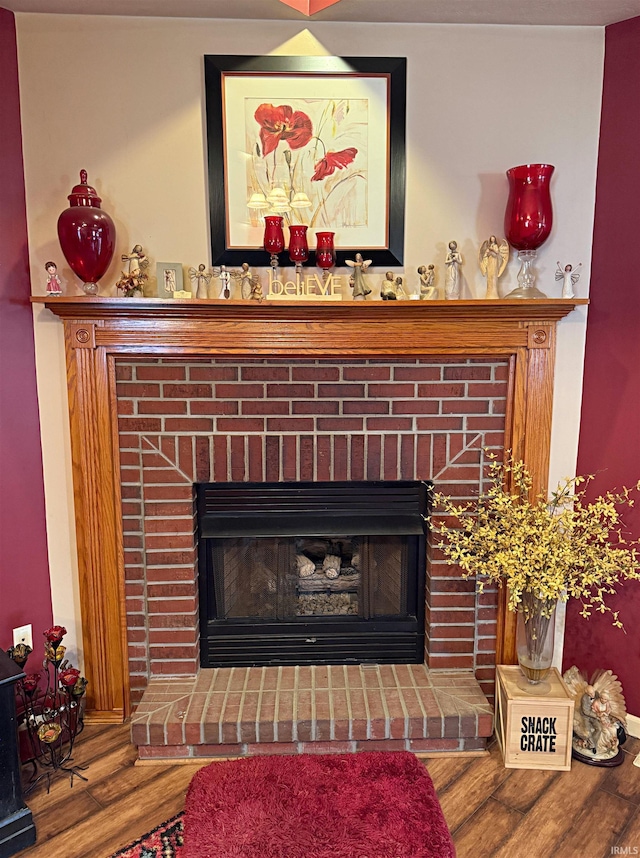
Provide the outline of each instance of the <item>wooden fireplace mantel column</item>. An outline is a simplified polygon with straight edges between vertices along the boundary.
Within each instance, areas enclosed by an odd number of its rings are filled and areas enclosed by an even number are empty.
[[[549,464],[556,323],[586,299],[433,301],[315,303],[307,302],[262,302],[93,298],[35,298],[64,321],[85,668],[88,681],[88,709],[93,721],[121,721],[129,712],[129,679],[127,659],[123,553],[115,381],[115,359],[119,356],[161,357],[196,356],[324,357],[501,356],[510,358],[510,382],[504,441],[530,468],[535,480],[534,491],[545,491]],[[497,663],[515,662],[515,615],[508,613],[502,599],[498,618]]]

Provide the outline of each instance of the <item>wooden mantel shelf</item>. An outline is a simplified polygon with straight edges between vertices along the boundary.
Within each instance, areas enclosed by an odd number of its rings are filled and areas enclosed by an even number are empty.
[[[505,418],[505,445],[526,464],[534,479],[533,492],[545,491],[549,466],[555,351],[556,323],[587,299],[489,300],[372,302],[263,302],[139,299],[43,296],[31,298],[61,318],[65,334],[80,596],[82,614],[85,673],[88,679],[88,716],[98,721],[119,721],[129,712],[129,674],[127,650],[115,363],[120,356],[212,356],[313,357],[500,356],[508,359],[509,379]],[[515,616],[507,611],[504,587],[498,611],[497,664],[515,662]]]
[[[382,302],[315,302],[192,300],[33,297],[33,303],[41,303],[66,322],[81,323],[90,335],[91,345],[116,350],[150,353],[272,354],[335,354],[404,355],[432,352],[458,353],[463,346],[475,353],[512,351],[513,346],[532,346],[527,328],[554,324],[580,304],[588,303],[587,299],[418,301]],[[549,341],[539,333],[537,347],[548,347]]]
[[[272,301],[200,300],[134,299],[99,297],[65,297],[33,296],[31,302],[44,304],[62,319],[109,319],[116,318],[178,320],[220,319],[240,320],[253,319],[277,321],[326,321],[362,319],[390,320],[403,319],[434,321],[521,321],[535,319],[558,320],[565,316],[578,305],[588,304],[588,299],[488,300],[424,301],[399,301],[395,302],[365,301],[326,302],[318,301]]]

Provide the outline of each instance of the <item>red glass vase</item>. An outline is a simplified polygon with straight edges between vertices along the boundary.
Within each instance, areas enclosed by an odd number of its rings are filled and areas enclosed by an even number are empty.
[[[87,170],[80,170],[80,184],[74,186],[68,198],[71,205],[60,214],[57,226],[59,239],[62,251],[71,269],[84,282],[82,287],[86,294],[93,295],[97,294],[99,280],[105,273],[112,259],[115,247],[116,230],[113,221],[109,215],[101,209],[101,200],[94,188],[87,184]]]
[[[280,216],[265,216],[264,249],[272,255],[280,253],[284,248],[283,218]]]
[[[335,232],[316,232],[316,263],[318,267],[324,270],[330,269],[335,263],[334,236]]]
[[[538,249],[548,238],[552,228],[553,218],[550,190],[550,180],[555,168],[547,164],[528,164],[512,168],[507,171],[509,183],[509,196],[505,214],[504,227],[507,240],[516,249],[520,251]]]
[[[306,225],[290,225],[289,258],[297,267],[309,259],[309,251],[306,233],[308,228]]]
[[[518,256],[521,266],[518,276],[519,286],[507,295],[507,298],[546,298],[545,294],[536,288],[534,265],[538,249],[548,238],[552,228],[553,216],[550,192],[550,180],[555,168],[547,164],[527,164],[514,167],[507,171],[509,183],[509,196],[505,213],[504,225],[506,237],[510,245],[518,250]]]

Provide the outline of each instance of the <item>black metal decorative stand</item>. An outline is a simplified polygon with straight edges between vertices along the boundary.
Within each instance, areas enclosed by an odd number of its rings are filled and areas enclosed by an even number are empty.
[[[16,682],[16,692],[20,710],[20,723],[24,731],[26,750],[22,759],[33,768],[24,791],[28,795],[41,781],[46,780],[48,792],[52,776],[59,773],[68,774],[72,786],[74,777],[87,780],[81,773],[86,767],[74,764],[72,755],[76,738],[82,732],[84,725],[85,692],[87,683],[78,670],[70,666],[64,658],[65,648],[61,642],[66,630],[58,625],[46,632],[45,654],[42,673],[24,675]],[[8,653],[20,666],[24,665],[31,650],[27,647],[13,647]]]

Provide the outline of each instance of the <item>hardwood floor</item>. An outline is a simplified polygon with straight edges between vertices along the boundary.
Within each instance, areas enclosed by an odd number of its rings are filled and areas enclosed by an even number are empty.
[[[628,753],[623,766],[609,770],[575,763],[568,773],[505,769],[498,748],[493,744],[488,755],[481,757],[442,757],[425,760],[461,858],[604,858],[613,854],[640,855],[640,768],[631,765],[640,748],[640,739],[629,739],[625,746]],[[135,748],[129,744],[129,725],[105,726],[87,725],[76,749],[75,762],[88,765],[88,783],[75,779],[71,789],[67,778],[56,778],[48,795],[45,787],[38,787],[28,798],[38,832],[38,844],[18,854],[25,858],[105,858],[184,808],[184,795],[198,764],[134,766]]]

